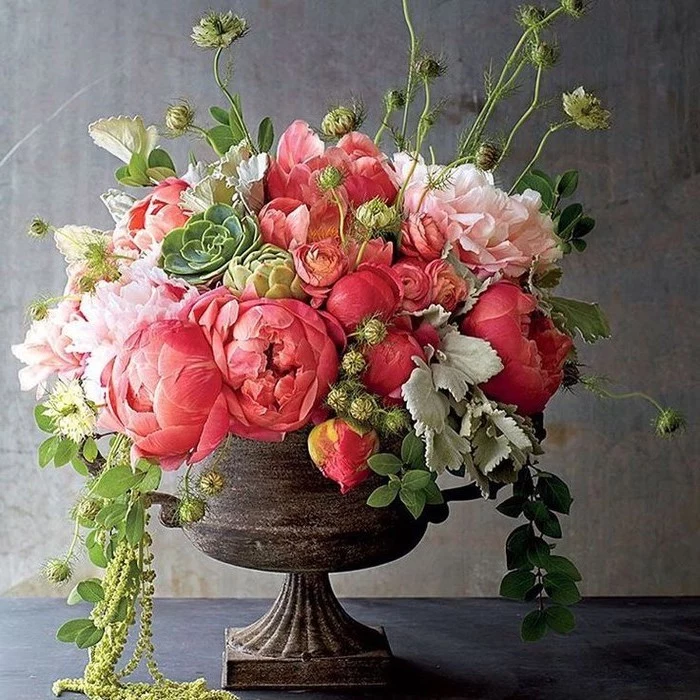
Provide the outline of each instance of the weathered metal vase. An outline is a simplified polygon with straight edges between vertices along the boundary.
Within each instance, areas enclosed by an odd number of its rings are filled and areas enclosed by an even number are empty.
[[[284,688],[385,685],[389,680],[391,655],[384,631],[357,622],[345,612],[332,591],[328,574],[372,567],[395,560],[410,552],[423,539],[429,516],[416,520],[400,505],[376,509],[366,505],[367,496],[381,481],[373,477],[345,495],[311,463],[307,450],[307,430],[289,434],[282,443],[269,443],[233,438],[225,454],[213,456],[226,484],[222,492],[209,499],[205,519],[184,529],[190,540],[209,557],[244,568],[287,573],[281,593],[269,612],[251,626],[227,629],[222,683],[225,688]],[[163,521],[168,522],[166,507]]]

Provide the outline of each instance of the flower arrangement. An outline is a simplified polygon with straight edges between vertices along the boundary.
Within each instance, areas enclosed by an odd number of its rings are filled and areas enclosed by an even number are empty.
[[[206,516],[206,501],[225,486],[214,463],[192,483],[188,468],[227,445],[230,437],[279,442],[291,431],[307,430],[310,460],[344,494],[372,476],[383,479],[369,497],[368,507],[405,507],[415,519],[444,502],[438,478],[446,472],[466,480],[471,494],[494,500],[508,487],[513,493],[496,507],[505,516],[525,519],[506,542],[507,569],[500,594],[538,603],[522,624],[523,640],[536,640],[549,629],[565,634],[575,625],[568,606],[578,601],[580,573],[568,559],[552,552],[573,499],[564,481],[536,466],[544,433],[540,414],[557,390],[578,385],[610,398],[615,396],[599,378],[581,375],[574,341],[594,342],[611,334],[598,305],[556,295],[563,257],[584,251],[595,222],[572,198],[579,179],[574,169],[553,178],[535,167],[550,136],[564,128],[607,129],[611,118],[596,96],[580,87],[563,95],[560,112],[509,189],[497,174],[523,124],[550,101],[542,95],[543,76],[557,59],[557,49],[546,37],[557,19],[584,15],[581,0],[562,0],[550,11],[524,5],[517,14],[523,33],[499,72],[487,78],[485,105],[461,136],[456,156],[446,164],[436,164],[427,140],[440,112],[431,102],[431,84],[445,72],[444,59],[421,49],[405,1],[403,7],[411,41],[406,85],[385,95],[380,127],[374,138],[361,131],[365,108],[358,102],[331,108],[316,130],[300,119],[286,128],[274,149],[273,120],[263,118],[253,138],[239,97],[220,73],[221,55],[249,31],[246,21],[230,12],[206,14],[192,32],[195,45],[213,52],[213,73],[227,107],[211,106],[212,126],[202,126],[192,105],[182,101],[167,108],[163,127],[146,126],[140,117],[111,117],[89,125],[92,140],[124,163],[115,173],[120,185],[141,190],[137,197],[112,188],[101,197],[116,223],[109,233],[84,226],[52,226],[37,218],[29,230],[35,238],[51,234],[68,267],[64,293],[31,305],[32,326],[13,353],[26,365],[19,373],[22,389],[38,391],[36,422],[49,435],[39,448],[39,465],[72,465],[87,481],[72,515],[76,531],[67,556],[47,563],[46,574],[56,583],[67,581],[78,542],[105,577],[78,582],[67,602],[92,602],[92,614],[64,624],[57,638],[92,650],[84,678],[57,682],[54,691],[79,690],[91,697],[219,697],[200,682],[183,685],[164,680],[155,663],[150,635],[153,587],[148,516],[163,471],[187,467],[176,517],[189,524]],[[534,76],[532,102],[503,139],[491,138],[493,111],[528,71]],[[159,135],[199,137],[215,154],[179,170],[159,143]],[[656,431],[667,436],[683,427],[682,415],[637,392],[657,409]],[[140,632],[133,658],[121,672],[116,669],[140,601]],[[143,658],[156,685],[122,683]]]

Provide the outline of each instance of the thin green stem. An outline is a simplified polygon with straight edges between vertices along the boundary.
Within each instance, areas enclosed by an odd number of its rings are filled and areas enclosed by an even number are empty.
[[[408,7],[408,0],[402,0],[403,14],[408,31],[410,40],[409,64],[406,88],[404,109],[403,113],[401,133],[402,139],[405,139],[409,109],[414,85],[414,67],[417,49],[417,42]]]
[[[595,393],[605,398],[625,400],[623,399],[639,398],[645,400],[660,412],[664,412],[664,407],[660,405],[657,401],[647,394],[643,392],[638,391],[619,393],[613,392],[598,386],[595,389]]]
[[[520,118],[513,127],[507,139],[502,152],[494,169],[502,162],[510,148],[515,135],[518,131],[529,118],[540,106],[539,101],[542,74],[544,69],[540,65],[537,70],[533,94],[532,102]]]
[[[341,243],[344,247],[345,243],[345,209],[343,204],[340,198],[335,189],[331,189],[331,193],[339,211],[339,232]]]
[[[231,106],[232,112],[236,119],[240,128],[244,135],[250,149],[253,154],[257,154],[258,152],[255,146],[235,100],[227,88],[220,75],[219,68],[220,58],[224,47],[219,47],[214,55],[213,67],[215,80],[218,86],[227,98]]]
[[[566,121],[550,126],[543,136],[533,156],[514,183],[508,194],[511,195],[516,189],[522,179],[530,170],[539,158],[547,141],[551,135],[563,128],[570,126],[575,122],[572,121]]]
[[[389,105],[385,110],[380,126],[374,138],[375,145],[379,145],[381,141],[382,136],[388,125],[388,119],[391,114],[392,110]]]

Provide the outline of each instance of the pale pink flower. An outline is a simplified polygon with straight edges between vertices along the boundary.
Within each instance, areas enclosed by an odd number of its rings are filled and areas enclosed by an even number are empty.
[[[102,373],[105,367],[116,355],[131,335],[157,321],[181,318],[184,310],[198,295],[197,290],[183,281],[168,278],[164,271],[155,266],[152,258],[146,257],[135,262],[123,272],[122,277],[116,282],[99,282],[96,286],[94,293],[83,296],[80,305],[80,314],[66,326],[65,333],[72,341],[69,346],[70,350],[88,355],[84,379],[87,396],[98,403],[103,399]]]
[[[29,329],[22,344],[13,345],[11,349],[15,357],[27,365],[18,372],[21,389],[25,391],[36,388],[38,397],[44,393],[47,381],[54,375],[65,380],[79,378],[84,373],[85,355],[70,348],[71,340],[65,333],[66,325],[81,318],[77,301],[66,299],[50,310],[46,318],[34,322]]]
[[[306,243],[310,224],[310,216],[308,207],[298,200],[280,197],[272,200],[263,207],[259,214],[260,229],[263,241],[291,251],[298,246]]]

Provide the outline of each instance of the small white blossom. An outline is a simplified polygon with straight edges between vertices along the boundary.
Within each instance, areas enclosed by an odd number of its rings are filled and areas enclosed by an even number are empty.
[[[94,407],[87,399],[79,381],[75,379],[73,380],[57,382],[45,404],[44,415],[51,420],[56,427],[58,433],[78,443],[94,433],[96,422],[96,415]]]

